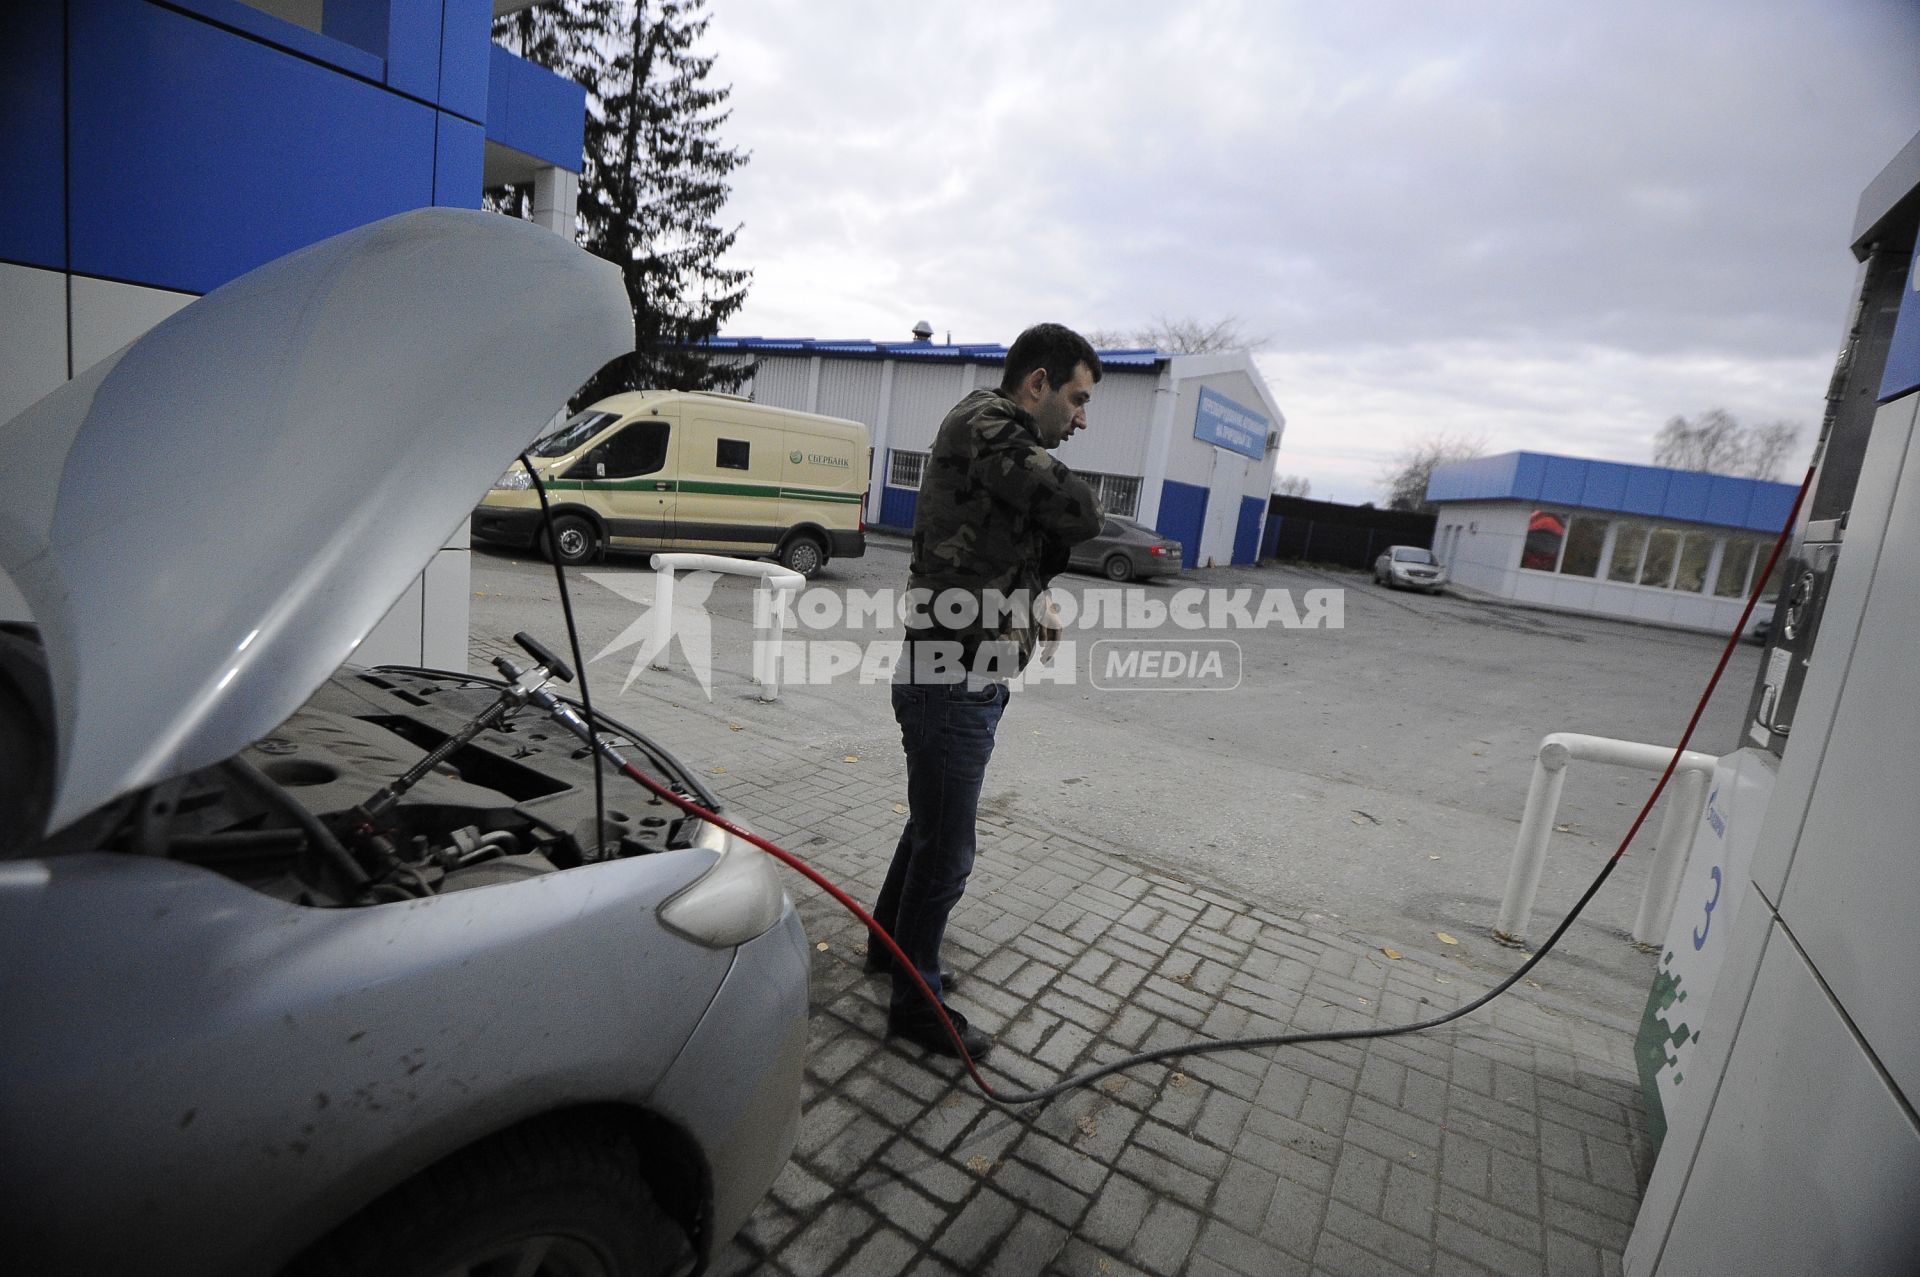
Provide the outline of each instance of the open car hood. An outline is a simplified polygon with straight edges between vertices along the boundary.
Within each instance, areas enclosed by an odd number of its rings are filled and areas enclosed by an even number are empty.
[[[49,834],[126,792],[221,761],[272,730],[309,697],[379,621],[515,457],[590,375],[633,345],[632,313],[617,267],[528,222],[469,210],[421,209],[356,229],[265,265],[200,299],[0,427],[0,564],[32,610],[46,652],[57,739]]]

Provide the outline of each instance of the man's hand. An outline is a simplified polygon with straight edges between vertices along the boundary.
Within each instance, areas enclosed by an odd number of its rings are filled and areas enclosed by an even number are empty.
[[[1036,660],[1042,664],[1049,662],[1059,642],[1062,633],[1060,613],[1050,590],[1041,595],[1035,606],[1034,615],[1036,630],[1040,640],[1036,653]]]

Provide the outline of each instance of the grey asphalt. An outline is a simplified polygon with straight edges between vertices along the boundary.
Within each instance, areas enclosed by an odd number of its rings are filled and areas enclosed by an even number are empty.
[[[1238,640],[1245,669],[1235,691],[1109,691],[1081,681],[1020,691],[1004,720],[983,806],[981,862],[950,934],[954,962],[970,976],[955,1000],[1000,1040],[990,1065],[1019,1085],[1177,1039],[1413,1020],[1467,1000],[1512,968],[1517,956],[1489,939],[1539,736],[1558,729],[1671,743],[1719,649],[1709,637],[1443,597],[1391,594],[1356,574],[1265,566],[1193,572],[1135,588],[1163,602],[1183,588],[1344,590],[1344,627],[1173,635]],[[1616,1272],[1648,1156],[1630,1048],[1655,961],[1628,941],[1650,839],[1645,834],[1594,907],[1528,984],[1473,1018],[1415,1038],[1223,1055],[1142,1069],[1019,1118],[985,1106],[940,1065],[883,1043],[884,985],[859,976],[859,926],[800,882],[793,890],[818,949],[808,1115],[795,1163],[725,1258],[727,1271],[826,1272]],[[597,698],[697,766],[733,809],[870,899],[898,831],[905,783],[885,688],[844,679],[759,702],[751,686],[749,587],[727,581],[708,600],[716,660],[710,701],[680,660],[621,691],[633,648],[589,662]],[[1651,785],[1651,776],[1583,767],[1570,778],[1529,938],[1541,939],[1598,868]],[[525,627],[556,645],[563,635],[549,567],[485,549],[474,552],[473,655],[478,663]],[[634,557],[573,578],[584,648],[591,659],[638,618],[651,573]],[[1758,653],[1742,648],[1693,748],[1732,749]],[[904,543],[877,538],[868,558],[834,563],[816,586],[868,590],[904,583]],[[1107,583],[1071,575],[1058,583],[1082,595]],[[1084,645],[1135,631],[1068,631]],[[883,638],[843,628],[802,637]]]

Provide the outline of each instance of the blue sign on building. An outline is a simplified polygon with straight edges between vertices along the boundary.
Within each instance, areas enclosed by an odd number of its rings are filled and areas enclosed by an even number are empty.
[[[1194,426],[1194,438],[1257,459],[1264,455],[1270,423],[1265,416],[1203,386],[1200,391]]]

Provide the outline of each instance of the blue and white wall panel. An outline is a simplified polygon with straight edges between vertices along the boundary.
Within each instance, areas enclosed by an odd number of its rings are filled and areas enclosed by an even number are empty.
[[[1222,357],[1177,357],[1173,362],[1175,400],[1158,531],[1183,540],[1185,566],[1252,562],[1258,552],[1260,525],[1256,520],[1248,536],[1247,500],[1258,501],[1257,519],[1263,520],[1278,452],[1264,449],[1260,458],[1234,455],[1221,467],[1214,454],[1227,451],[1194,435],[1203,388],[1268,421],[1268,431],[1282,431],[1285,422],[1262,385],[1245,368],[1216,368]],[[1193,509],[1195,490],[1202,495],[1197,523]],[[1227,357],[1250,366],[1244,355]]]
[[[47,0],[0,6],[0,131],[16,181],[0,206],[0,310],[10,321],[0,352],[0,421],[14,414],[202,294],[276,257],[378,218],[424,206],[479,207],[485,146],[493,134],[552,164],[579,171],[585,92],[490,45],[491,0],[351,0],[253,5],[232,0]],[[382,647],[405,624],[385,625],[365,659],[465,661],[467,566],[464,529],[418,587],[431,627]],[[489,80],[500,80],[511,108],[491,120]]]

